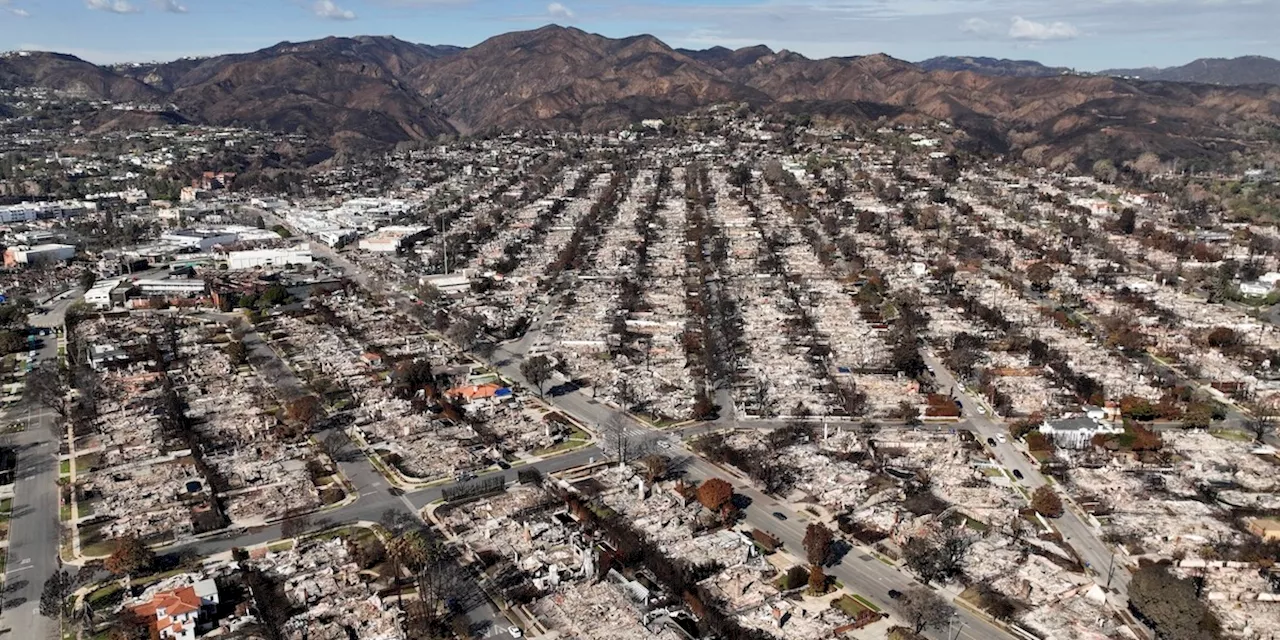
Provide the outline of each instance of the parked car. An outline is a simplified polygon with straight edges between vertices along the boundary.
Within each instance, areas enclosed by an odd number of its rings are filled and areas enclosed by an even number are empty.
[[[772,515],[777,519],[783,521],[787,520],[787,516],[784,514],[780,512],[773,512]]]
[[[994,447],[998,445],[997,444],[994,438],[987,438],[987,442],[990,446]]]
[[[523,635],[522,631],[519,627],[515,626],[510,626],[507,631],[513,638],[521,638]]]
[[[888,598],[895,600],[899,600],[904,595],[900,591],[892,589],[888,591]]]
[[[996,437],[1000,443],[1005,443],[1007,442],[1007,438],[1004,434],[1000,434]]]
[[[1018,470],[1013,468],[1012,473],[1016,479],[1021,480],[1025,479],[1024,478],[1023,474]]]

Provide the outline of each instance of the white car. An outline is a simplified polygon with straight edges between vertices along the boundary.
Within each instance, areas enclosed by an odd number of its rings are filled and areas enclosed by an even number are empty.
[[[979,405],[979,406],[976,407],[976,411],[981,415],[986,415],[987,411],[986,411],[985,407]]]
[[[510,626],[507,631],[513,638],[521,638],[523,635],[522,631],[519,627],[515,626]]]
[[[998,434],[997,437],[998,441],[1003,444],[1007,442],[1007,437],[1003,434]]]

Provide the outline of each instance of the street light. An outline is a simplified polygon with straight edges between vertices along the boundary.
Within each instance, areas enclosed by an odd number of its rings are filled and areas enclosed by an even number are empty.
[[[962,632],[966,622],[960,619],[958,613],[953,612],[952,616],[948,620],[948,625],[947,640],[957,640]],[[958,621],[960,625],[956,628],[956,632],[954,636],[951,633],[952,626]]]

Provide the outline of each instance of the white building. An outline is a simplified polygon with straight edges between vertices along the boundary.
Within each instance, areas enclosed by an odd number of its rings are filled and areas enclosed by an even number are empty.
[[[190,279],[140,279],[133,283],[143,295],[156,295],[165,296],[172,295],[195,296],[205,293],[207,284],[202,280]]]
[[[414,239],[427,231],[427,227],[417,226],[387,226],[381,228],[376,232],[360,240],[359,249],[367,251],[389,253],[397,252]]]
[[[84,295],[84,299],[85,303],[90,305],[97,309],[102,310],[110,309],[114,304],[112,298],[112,292],[122,284],[122,279],[115,278],[113,279],[101,280],[95,283]]]
[[[235,270],[250,269],[262,267],[285,267],[293,265],[304,265],[313,263],[313,257],[310,247],[305,244],[292,248],[270,249],[229,252],[227,260],[229,269]]]
[[[1114,435],[1124,433],[1123,425],[1111,424],[1091,416],[1079,416],[1050,421],[1046,421],[1039,427],[1039,431],[1054,442],[1057,446],[1067,449],[1087,449],[1095,435]]]
[[[0,206],[0,223],[14,223],[29,222],[46,219],[65,218],[81,214],[94,206],[78,201],[61,201],[57,202],[26,202],[13,205]]]
[[[161,241],[185,248],[194,249],[204,252],[212,250],[215,246],[231,244],[238,240],[238,234],[220,229],[184,229],[165,233],[160,237]]]
[[[4,260],[6,266],[47,264],[60,261],[71,260],[75,255],[76,249],[73,245],[57,244],[42,244],[34,246],[21,245],[9,248],[5,251]]]
[[[1258,280],[1253,282],[1244,282],[1240,284],[1239,289],[1242,296],[1249,297],[1254,297],[1258,298],[1265,297],[1271,293],[1273,286],[1267,284]]]

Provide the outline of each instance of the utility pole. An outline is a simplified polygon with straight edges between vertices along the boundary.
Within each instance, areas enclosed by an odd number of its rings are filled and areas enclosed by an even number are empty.
[[[1106,586],[1107,589],[1110,589],[1111,583],[1114,575],[1115,561],[1115,552],[1116,551],[1112,550],[1110,556],[1110,562],[1108,570],[1108,576]]]

